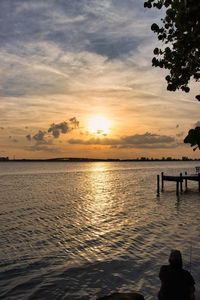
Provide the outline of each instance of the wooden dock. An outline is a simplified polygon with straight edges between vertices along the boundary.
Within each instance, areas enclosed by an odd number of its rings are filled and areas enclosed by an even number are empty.
[[[187,190],[188,181],[197,181],[198,183],[198,189],[200,193],[200,173],[196,174],[187,174],[187,172],[185,172],[184,176],[181,172],[179,176],[174,176],[164,175],[164,172],[162,172],[161,175],[161,191],[165,190],[164,189],[164,182],[167,181],[172,181],[176,182],[176,195],[179,195],[180,191],[182,194],[183,190],[183,183],[185,183],[185,189]],[[160,175],[157,175],[157,195],[161,194],[160,193]]]

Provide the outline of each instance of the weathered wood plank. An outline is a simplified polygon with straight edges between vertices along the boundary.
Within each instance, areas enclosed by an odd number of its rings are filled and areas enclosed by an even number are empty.
[[[163,180],[168,181],[174,181],[183,182],[183,177],[177,176],[168,176],[164,175],[163,178]]]
[[[197,175],[183,175],[182,178],[188,180],[195,181],[199,181],[199,176]]]

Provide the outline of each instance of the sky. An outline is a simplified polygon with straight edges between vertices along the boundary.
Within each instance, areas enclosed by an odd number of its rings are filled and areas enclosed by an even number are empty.
[[[122,159],[143,157],[156,158],[169,157],[180,158],[184,156],[199,158],[198,150],[194,152],[190,146],[182,142],[190,128],[194,128],[200,122],[199,111],[199,104],[195,97],[198,92],[198,83],[190,82],[191,92],[187,94],[181,91],[173,92],[167,91],[165,77],[168,72],[152,66],[153,49],[159,45],[156,37],[150,28],[152,23],[159,22],[163,12],[153,9],[143,8],[143,0],[4,0],[0,0],[0,156],[7,156],[11,159],[18,158],[86,157],[93,158],[118,158]]]

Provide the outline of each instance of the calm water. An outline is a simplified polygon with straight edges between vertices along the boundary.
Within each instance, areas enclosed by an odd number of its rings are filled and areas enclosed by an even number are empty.
[[[191,270],[196,282],[197,299],[200,299],[200,288],[199,284],[200,274],[200,233],[200,195],[195,182],[189,182],[189,190],[177,198],[175,192],[175,183],[166,183],[165,192],[156,197],[156,175],[163,171],[171,175],[186,171],[194,173],[194,168],[199,162],[106,162],[84,163],[59,163],[1,162],[0,168],[0,299],[93,299],[115,291],[127,292],[134,291],[140,292],[149,300],[155,299],[160,283],[158,277],[160,265],[167,262],[169,253],[172,248],[176,248],[182,251],[184,262],[184,267]]]

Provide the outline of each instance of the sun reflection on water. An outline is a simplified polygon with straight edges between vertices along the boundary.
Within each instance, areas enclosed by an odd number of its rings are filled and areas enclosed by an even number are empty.
[[[54,242],[58,241],[59,245],[70,259],[67,263],[80,264],[86,261],[88,262],[101,261],[118,258],[132,243],[132,239],[128,234],[131,224],[136,224],[138,217],[136,216],[130,219],[129,217],[130,207],[127,202],[128,193],[127,184],[129,184],[129,180],[124,182],[122,174],[120,175],[118,170],[113,169],[109,163],[105,162],[95,162],[88,165],[87,172],[83,173],[81,172],[76,174],[76,180],[73,184],[73,190],[70,185],[66,186],[66,177],[62,182],[58,197],[60,204],[64,207],[59,206],[61,214],[56,220],[54,232]],[[127,172],[124,172],[124,175],[127,179]],[[67,201],[68,197],[72,200]]]
[[[89,191],[89,196],[88,194],[86,199],[85,197],[87,210],[86,213],[88,214],[89,218],[91,224],[95,225],[99,225],[103,223],[113,211],[114,202],[112,198],[112,179],[110,178],[110,174],[107,170],[107,167],[105,163],[96,163],[92,165],[91,166],[91,177],[89,182],[90,186]]]
[[[112,176],[112,172],[108,171],[108,167],[105,163],[101,163],[97,163],[91,164],[91,168],[87,180],[87,193],[84,194],[84,198],[82,200],[82,218],[81,216],[82,224],[81,228],[85,228],[83,235],[85,248],[82,254],[86,260],[90,261],[103,260],[108,259],[116,239],[115,240],[116,229],[119,224],[117,224],[117,219],[115,203],[115,193],[113,193],[114,185],[115,184]]]

